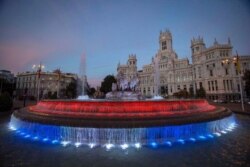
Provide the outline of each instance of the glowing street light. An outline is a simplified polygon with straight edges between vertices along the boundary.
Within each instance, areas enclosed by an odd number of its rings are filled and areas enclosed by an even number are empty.
[[[58,75],[57,86],[57,98],[60,98],[60,84],[61,76],[62,72],[61,72],[60,68],[57,69],[53,72],[56,73]]]
[[[35,65],[35,63],[32,67],[33,70],[34,68],[37,72],[38,83],[37,84],[37,101],[39,101],[40,89],[40,78],[42,70],[43,69],[46,67],[40,63],[39,65]]]
[[[241,101],[242,111],[244,111],[244,107],[243,96],[242,81],[241,77],[240,62],[240,61],[237,51],[236,52],[237,56],[232,58],[233,59],[228,59],[222,60],[222,64],[226,64],[227,65],[231,63],[229,62],[232,62],[236,64],[236,70],[239,75],[238,74],[239,83],[240,91]]]

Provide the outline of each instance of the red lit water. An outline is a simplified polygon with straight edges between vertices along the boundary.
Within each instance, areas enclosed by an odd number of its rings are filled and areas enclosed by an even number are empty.
[[[42,113],[47,114],[68,116],[71,117],[98,118],[109,118],[113,119],[134,118],[146,118],[165,117],[179,115],[185,115],[203,112],[209,112],[214,111],[215,107],[211,105],[205,100],[192,100],[170,101],[62,101],[59,100],[55,101],[41,101],[35,106],[29,108],[31,112]]]

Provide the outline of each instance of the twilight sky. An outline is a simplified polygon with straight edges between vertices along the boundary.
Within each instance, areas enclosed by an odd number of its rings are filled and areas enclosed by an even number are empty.
[[[190,42],[193,37],[203,36],[207,47],[212,46],[215,37],[219,43],[226,43],[230,36],[234,54],[236,49],[240,55],[250,55],[250,2],[246,0],[129,0],[18,0],[0,0],[0,69],[5,69],[10,70],[15,73],[32,70],[32,65],[41,62],[46,66],[46,71],[50,71],[60,67],[63,72],[68,72],[79,73],[80,59],[81,55],[85,54],[87,61],[87,68],[86,68],[88,80],[92,86],[96,86],[107,74],[116,74],[116,69],[118,62],[125,64],[129,54],[133,53],[137,55],[138,69],[141,69],[143,64],[149,64],[152,58],[156,53],[158,49],[158,39],[160,30],[168,29],[172,32],[173,40],[173,47],[180,58],[188,57],[191,60]]]

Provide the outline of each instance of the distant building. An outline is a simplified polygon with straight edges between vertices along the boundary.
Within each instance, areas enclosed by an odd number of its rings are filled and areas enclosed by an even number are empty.
[[[120,62],[118,65],[117,69],[117,73],[120,74],[125,75],[128,80],[130,81],[131,79],[137,75],[137,59],[135,54],[131,54],[131,56],[130,54],[126,65],[120,65]]]
[[[7,92],[12,96],[15,89],[15,84],[16,78],[15,78],[13,73],[10,72],[12,71],[4,70],[0,70],[0,94],[4,93],[2,92]]]
[[[60,75],[55,71],[53,72],[41,72],[40,77],[40,98],[45,97],[49,94],[52,94],[57,93],[58,89],[58,85],[59,86],[60,92],[60,97],[64,96],[64,92],[67,86],[72,82],[77,82],[78,78],[76,74],[68,73],[61,73]],[[31,71],[33,72],[28,72],[18,73],[17,75],[17,79],[16,86],[17,96],[21,96],[25,94],[25,90],[27,92],[27,96],[32,96],[37,97],[38,93],[38,79],[39,77],[37,72]]]
[[[128,61],[126,65],[118,64],[117,70],[118,76],[122,72],[128,81],[130,81],[131,77],[138,75],[140,82],[140,92],[146,96],[152,96],[157,94],[171,96],[176,92],[183,90],[187,90],[189,93],[192,89],[194,93],[202,87],[205,89],[208,99],[224,99],[226,100],[239,99],[240,95],[239,86],[239,75],[236,69],[236,55],[231,54],[233,47],[229,38],[227,44],[219,44],[215,38],[214,44],[210,47],[207,48],[202,38],[200,37],[192,39],[191,42],[192,64],[190,64],[188,58],[179,59],[173,48],[172,41],[172,33],[167,29],[165,32],[160,32],[159,41],[159,48],[151,63],[143,66],[142,70],[137,71],[137,60],[135,55],[129,55]],[[240,60],[242,75],[246,69],[250,69],[250,56],[239,56]]]
[[[12,71],[4,70],[0,70],[0,79],[2,79],[9,83],[14,83],[15,82],[15,78],[13,73],[10,72]]]

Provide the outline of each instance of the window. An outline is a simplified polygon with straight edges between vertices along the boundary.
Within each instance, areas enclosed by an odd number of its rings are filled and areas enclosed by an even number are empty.
[[[213,63],[213,67],[215,67],[215,63]]]
[[[210,81],[208,81],[208,86],[210,92]]]
[[[230,81],[231,91],[233,88],[233,84],[231,79]]]
[[[210,70],[210,76],[213,76],[213,72],[214,71]]]
[[[180,85],[179,86],[178,84],[177,89],[180,90]]]
[[[167,45],[166,41],[163,41],[162,44],[162,50],[166,50],[167,49]]]
[[[238,74],[238,70],[236,68],[235,72],[237,76]]]
[[[194,77],[196,80],[196,71],[194,67]]]
[[[228,73],[228,69],[225,69],[225,75],[226,75],[230,74]]]
[[[202,82],[199,82],[200,88],[204,87],[202,86]]]
[[[198,73],[200,79],[201,77],[201,69],[202,68],[198,67]]]
[[[223,80],[224,91],[225,90],[226,90],[225,80]]]
[[[217,80],[215,80],[215,89],[218,90],[218,87]]]
[[[214,83],[215,82],[211,81],[212,87],[212,91],[214,91]]]
[[[228,80],[226,80],[227,86],[227,90],[229,90],[229,84]]]

